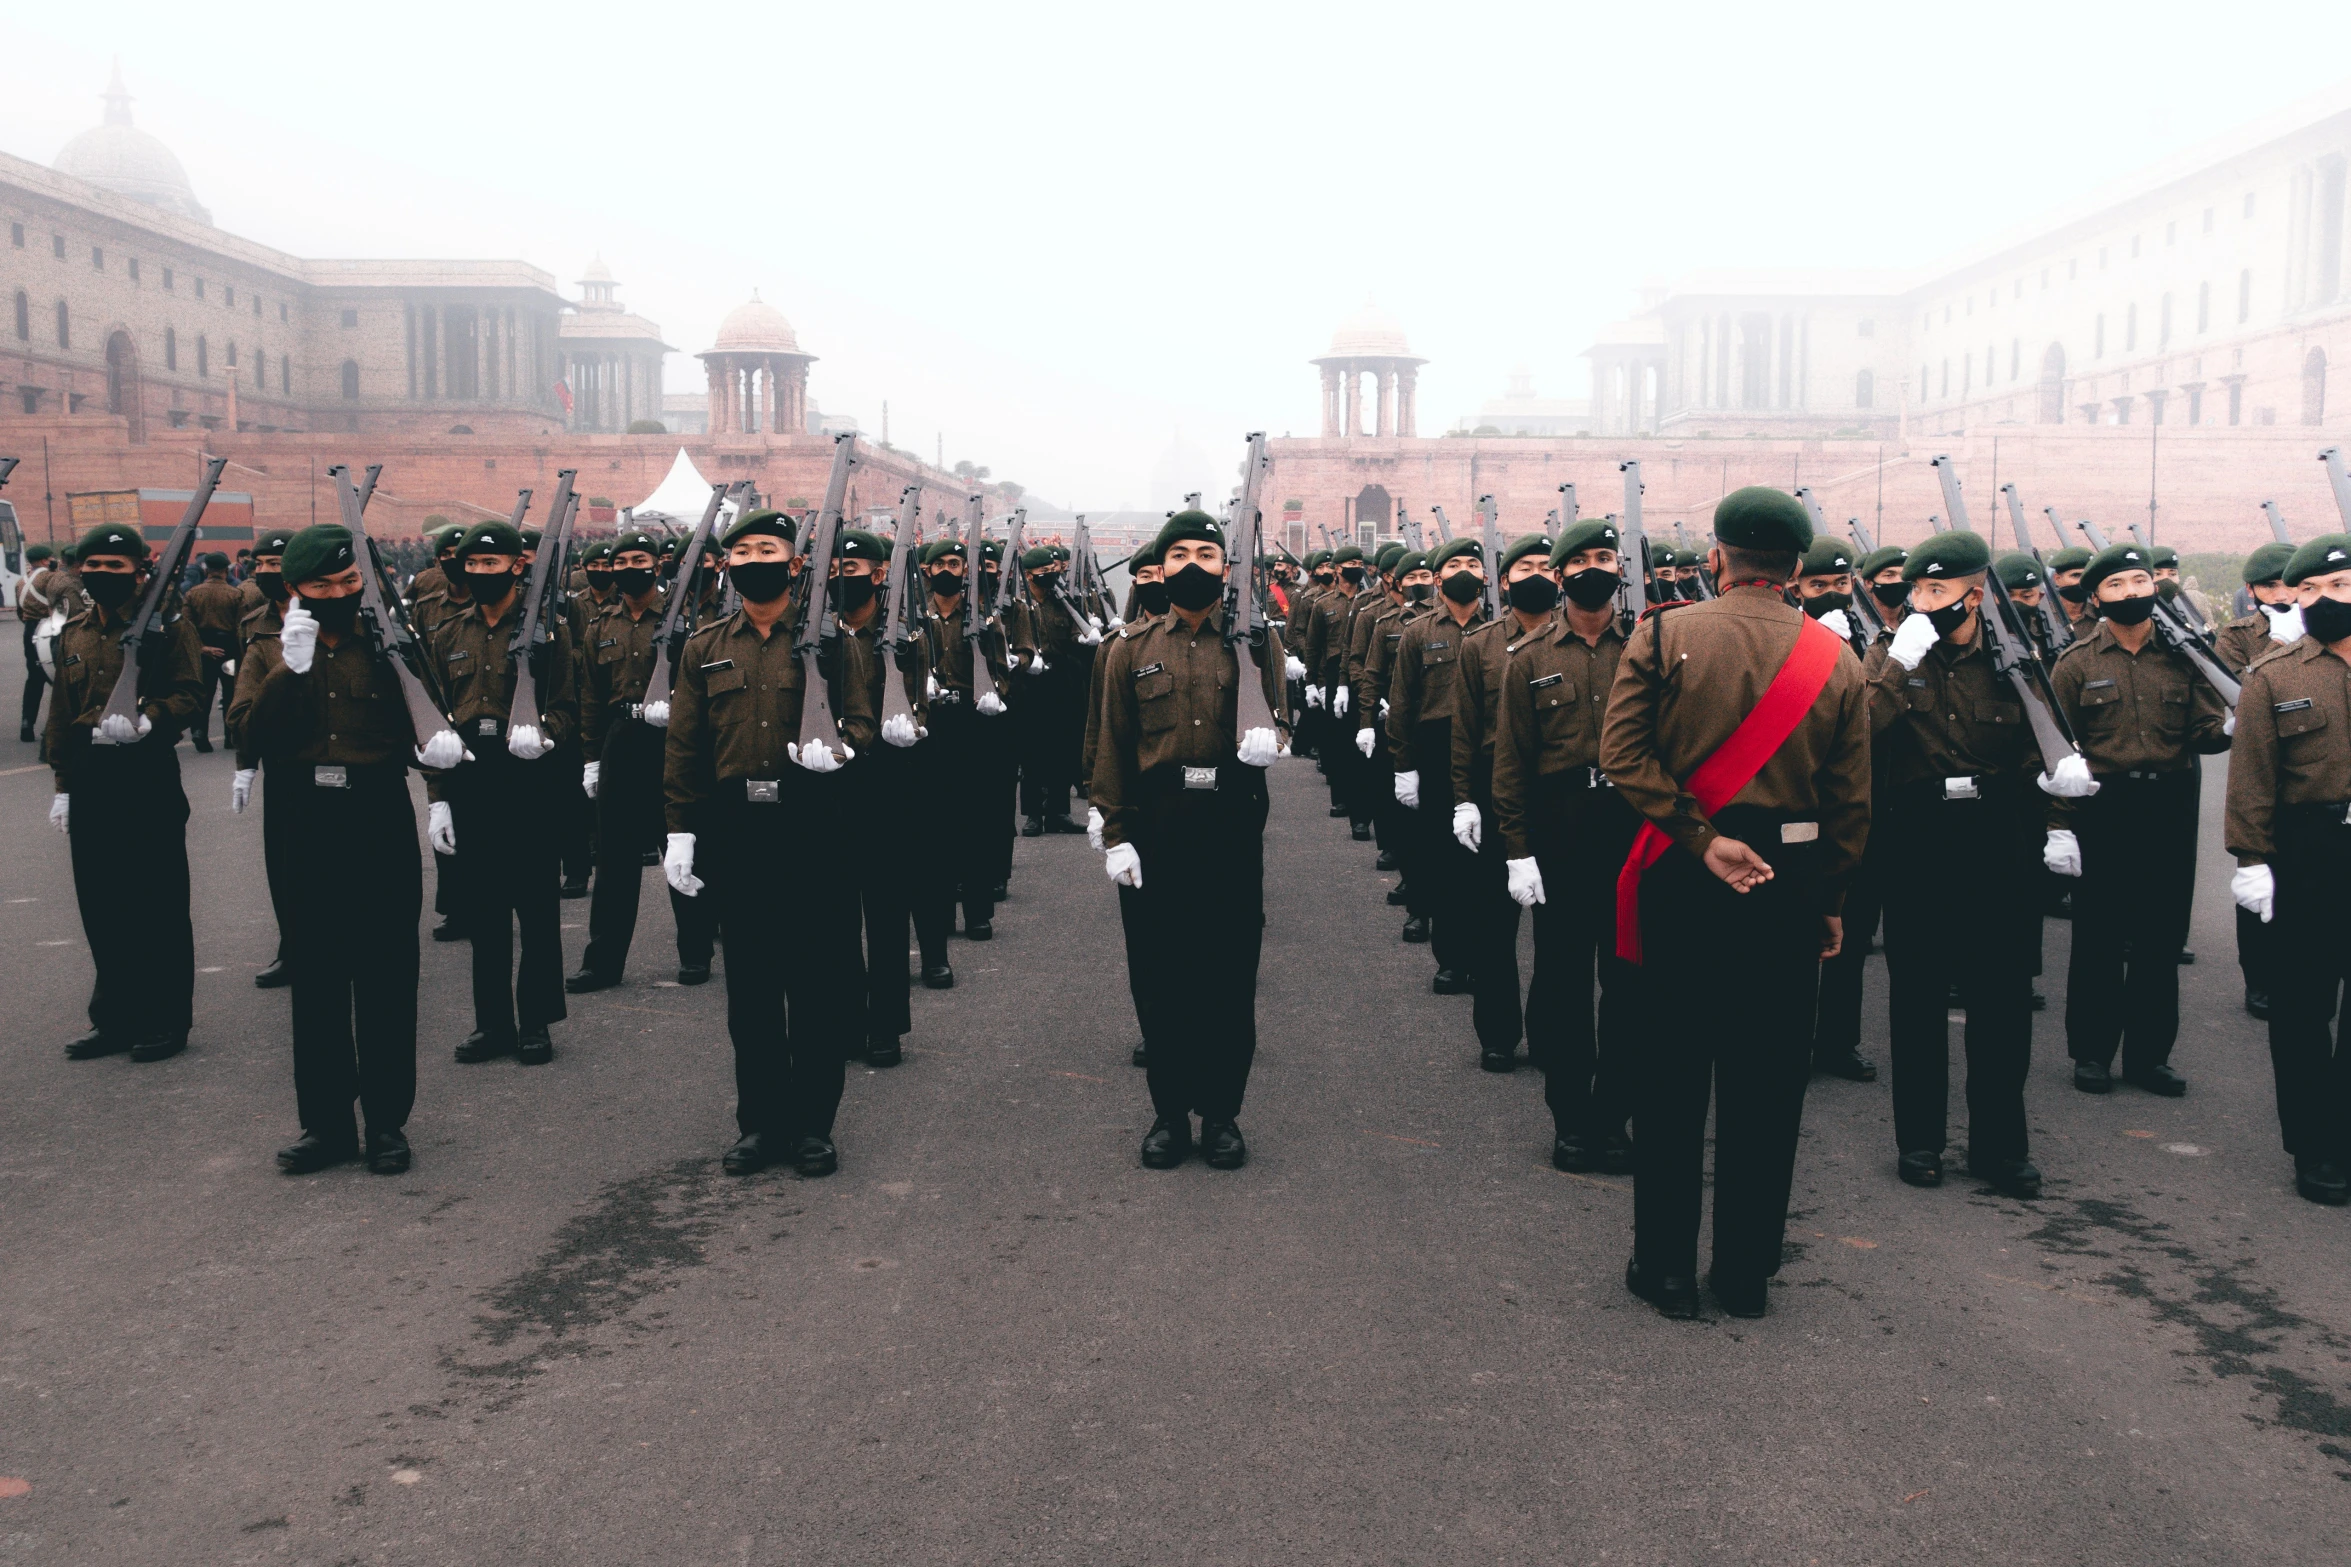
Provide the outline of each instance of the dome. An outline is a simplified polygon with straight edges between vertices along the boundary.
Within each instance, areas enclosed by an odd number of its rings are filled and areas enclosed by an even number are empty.
[[[1411,355],[1402,327],[1393,318],[1368,301],[1361,310],[1340,325],[1331,341],[1327,357],[1338,358],[1386,357],[1407,358]]]
[[[117,64],[104,99],[107,106],[103,123],[74,137],[59,153],[52,166],[59,172],[140,203],[209,224],[211,214],[197,201],[187,174],[175,155],[158,139],[132,126],[128,95]]]
[[[755,290],[751,300],[735,308],[721,322],[709,352],[777,353],[798,355],[802,352],[791,324],[780,312],[762,302]]]
[[[615,281],[614,276],[602,259],[599,252],[588,266],[583,277],[579,281],[584,284],[589,283],[611,283]]]

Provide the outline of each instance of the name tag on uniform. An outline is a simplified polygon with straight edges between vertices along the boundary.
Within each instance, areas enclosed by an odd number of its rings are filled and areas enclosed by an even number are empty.
[[[463,649],[452,651],[448,656],[447,661],[452,664],[464,661],[470,657],[470,653]]]
[[[1217,788],[1218,768],[1186,766],[1183,768],[1184,788],[1188,790],[1213,790]]]
[[[1424,644],[1425,651],[1433,652],[1445,650],[1450,645],[1446,641],[1432,641]]]
[[[2085,682],[2084,690],[2091,690],[2115,687],[2118,683],[2113,677]]]
[[[775,804],[779,802],[779,784],[778,780],[758,779],[745,779],[745,799],[751,803]]]
[[[729,670],[735,667],[735,661],[730,658],[723,660],[705,663],[700,666],[701,671],[705,674]]]
[[[2275,704],[2273,709],[2275,713],[2281,714],[2310,709],[2313,705],[2313,700],[2305,698]]]
[[[1154,663],[1139,669],[1135,672],[1135,678],[1140,679],[1163,672],[1165,667],[1163,663]]]
[[[1920,689],[1926,689],[1927,681],[1923,678],[1912,677],[1905,680],[1906,687]]]
[[[1819,836],[1819,824],[1815,822],[1790,822],[1781,824],[1780,841],[1784,844],[1807,843],[1816,841]]]
[[[1944,799],[1949,800],[1972,800],[1981,797],[1977,778],[1970,776],[1946,777],[1944,781]]]
[[[1386,634],[1385,640],[1391,643],[1400,642],[1402,634],[1400,631]]]
[[[67,653],[62,656],[62,665],[72,665],[82,662],[81,655]]]
[[[1529,690],[1539,690],[1562,683],[1564,679],[1564,673],[1554,673],[1529,681]]]
[[[316,787],[342,789],[350,787],[347,768],[337,765],[319,765],[314,767],[313,781]]]
[[[597,642],[596,647],[599,649],[606,648],[617,645],[617,639],[611,638],[607,638]]]

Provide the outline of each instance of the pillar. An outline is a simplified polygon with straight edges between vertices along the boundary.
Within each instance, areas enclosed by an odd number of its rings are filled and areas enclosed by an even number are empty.
[[[1417,367],[1408,365],[1399,367],[1397,374],[1397,409],[1398,417],[1397,434],[1404,438],[1413,438],[1416,434],[1416,389]],[[1399,509],[1399,519],[1403,515]]]
[[[1340,422],[1340,371],[1336,366],[1327,364],[1320,367],[1322,387],[1322,435],[1326,438],[1335,438],[1343,432]]]
[[[1344,435],[1351,438],[1360,434],[1360,372],[1350,365],[1343,371]]]
[[[1395,434],[1395,374],[1392,367],[1385,367],[1376,371],[1375,395],[1377,400],[1376,415],[1376,434],[1384,438]]]
[[[717,366],[706,361],[707,398],[706,413],[706,428],[714,434],[722,428],[722,416],[720,385],[721,373]]]

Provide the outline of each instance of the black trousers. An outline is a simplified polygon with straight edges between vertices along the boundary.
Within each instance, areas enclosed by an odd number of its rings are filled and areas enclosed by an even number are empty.
[[[1859,1048],[1865,965],[1882,917],[1881,865],[1873,840],[1848,888],[1843,915],[1843,944],[1839,954],[1821,965],[1814,1033],[1815,1058],[1848,1054]]]
[[[579,744],[569,741],[543,760],[554,763],[572,785],[556,800],[560,832],[559,846],[561,877],[566,883],[586,882],[595,863],[594,852],[598,829],[596,805],[579,786],[584,760]]]
[[[868,1042],[887,1044],[912,1031],[908,950],[912,907],[920,849],[903,829],[892,824],[875,841],[855,840],[852,848],[862,916],[865,984],[862,1037]],[[860,810],[887,824],[916,820],[918,773],[912,752],[877,742],[873,756],[863,759],[848,776]],[[925,738],[912,751],[931,742]]]
[[[1745,895],[1733,892],[1685,849],[1673,848],[1643,876],[1640,899],[1647,1032],[1634,1078],[1635,1254],[1646,1273],[1688,1276],[1695,1272],[1704,1183],[1705,1130],[1710,1095],[1716,1112],[1712,1268],[1724,1276],[1751,1278],[1779,1271],[1810,1053],[1810,1026],[1821,928],[1815,845],[1779,843],[1780,817],[1735,806],[1714,817],[1721,831],[1752,845],[1774,865],[1775,878]],[[1737,1006],[1734,1014],[1690,1003],[1688,971],[1673,954],[1705,953],[1710,987]]]
[[[87,1013],[93,1028],[107,1035],[131,1039],[183,1034],[191,1027],[194,967],[186,825],[190,815],[170,734],[160,728],[132,747],[86,746],[74,762],[69,821],[69,846],[77,903],[96,974]]]
[[[777,802],[761,805],[727,797],[728,779],[702,817],[696,868],[708,883],[701,896],[717,898],[725,965],[729,1033],[734,1055],[738,1130],[788,1140],[808,1135],[831,1136],[843,1091],[845,1062],[863,1023],[864,974],[858,946],[859,923],[840,895],[854,873],[846,846],[833,825],[849,799],[838,777],[816,777],[793,767],[779,783]]]
[[[1578,1134],[1594,1138],[1622,1133],[1632,1112],[1642,1013],[1642,971],[1615,954],[1615,885],[1641,819],[1610,787],[1569,787],[1567,779],[1545,778],[1537,789],[1538,814],[1531,842],[1543,878],[1546,901],[1533,907],[1534,977],[1527,1001],[1526,1024],[1531,1059],[1545,1073],[1547,1102],[1557,1135]]]
[[[1947,1140],[1949,1085],[1948,1011],[1954,985],[1964,1010],[1970,1159],[2023,1158],[2029,1151],[2023,1095],[2031,1057],[2031,967],[2038,948],[2040,908],[2030,893],[2040,840],[2037,806],[2022,796],[2030,783],[1996,786],[1986,799],[1943,801],[1916,789],[1887,801],[1878,821],[1886,851],[1883,891],[1891,1041],[1892,1094],[1898,1150],[1941,1152]]]
[[[328,873],[301,881],[305,915],[286,926],[296,1100],[301,1128],[335,1143],[352,1139],[352,1105],[357,1099],[368,1132],[398,1131],[405,1125],[415,1099],[419,964],[418,924],[422,898],[421,861],[413,806],[403,767],[348,771],[349,788],[318,788],[308,766],[271,766],[266,810]]]
[[[1332,806],[1347,808],[1351,817],[1359,807],[1364,760],[1355,746],[1354,733],[1359,719],[1352,709],[1352,692],[1349,711],[1345,715],[1336,714],[1333,705],[1335,692],[1346,687],[1346,682],[1342,679],[1321,683],[1326,705],[1321,710],[1330,740],[1323,753],[1322,758]]]
[[[281,963],[288,954],[288,937],[300,917],[291,903],[291,894],[296,884],[296,871],[309,849],[300,839],[294,816],[276,810],[272,797],[276,787],[275,774],[264,759],[262,770],[262,843],[265,880],[278,932],[276,956]]]
[[[662,773],[665,731],[630,719],[619,724],[606,736],[602,750],[598,797],[593,803],[596,825],[596,874],[589,916],[589,939],[582,968],[616,978],[624,971],[640,910],[644,852],[661,850],[666,843]],[[716,904],[706,897],[686,898],[666,888],[674,916],[679,965],[703,968],[711,963],[716,937]]]
[[[984,806],[981,840],[990,853],[978,870],[984,884],[964,888],[967,911],[975,892],[988,898],[992,909],[992,888],[1008,884],[1013,868],[1018,806],[1019,774],[1017,720],[1011,711],[990,717],[965,707],[966,720],[973,725],[967,745],[973,771],[970,785],[975,783]]]
[[[476,742],[475,759],[451,774],[447,793],[457,842],[453,868],[458,908],[472,947],[472,982],[476,1029],[496,1037],[544,1026],[566,1017],[559,907],[559,861],[564,789],[577,794],[576,780],[550,755],[528,763],[512,758],[501,739]],[[514,953],[518,926],[521,945],[519,971]]]
[[[2342,891],[2351,877],[2351,827],[2343,826],[2344,806],[2283,808],[2278,819],[2273,923],[2269,926],[2274,964],[2269,1032],[2279,1118],[2286,1152],[2298,1158],[2351,1159],[2351,1051],[2341,1037],[2339,1023],[2345,980],[2351,976],[2351,913],[2347,913]]]
[[[1528,1008],[1541,997],[1522,999],[1518,952],[1522,908],[1508,895],[1506,859],[1490,805],[1479,802],[1481,826],[1480,850],[1462,855],[1458,913],[1467,965],[1473,977],[1473,1029],[1483,1050],[1511,1054],[1525,1035]]]
[[[1407,912],[1425,913],[1431,922],[1431,953],[1440,969],[1467,970],[1472,943],[1462,907],[1475,859],[1452,835],[1453,798],[1451,790],[1451,720],[1422,721],[1415,734],[1415,753],[1419,762],[1419,808],[1411,812],[1406,831],[1413,844],[1408,884],[1419,905]]]
[[[1256,1047],[1256,991],[1263,932],[1263,832],[1269,809],[1265,771],[1234,760],[1220,767],[1216,789],[1183,789],[1180,768],[1145,775],[1143,801],[1131,840],[1140,860],[1142,886],[1121,896],[1129,932],[1130,975],[1148,1050],[1148,1084],[1156,1116],[1171,1118],[1196,1113],[1208,1122],[1231,1121],[1241,1108]]]
[[[947,852],[925,852],[916,865],[912,888],[912,914],[924,964],[945,964],[959,900],[966,925],[993,920],[993,889],[1004,874],[998,851],[1009,844],[1010,821],[997,775],[999,735],[1009,716],[985,717],[960,702],[930,707],[929,736],[918,743],[911,756],[918,787],[952,829],[945,834]]]
[[[1020,812],[1025,816],[1066,816],[1081,766],[1089,667],[1082,659],[1065,668],[1053,663],[1043,675],[1023,676],[1017,691],[1022,700],[1015,710],[1018,720]]]
[[[25,667],[25,678],[21,702],[21,727],[32,728],[38,720],[44,691],[49,682],[37,656],[34,644],[35,622],[22,622],[22,644]]]
[[[2065,1025],[2072,1059],[2113,1065],[2119,1049],[2126,1070],[2166,1063],[2179,1031],[2179,952],[2187,938],[2194,886],[2199,778],[2193,768],[2149,779],[2108,776],[2098,794],[2080,802],[2074,819],[2084,871],[2075,892]]]
[[[209,739],[212,710],[217,705],[222,711],[224,741],[226,724],[226,710],[233,695],[234,677],[224,675],[222,661],[207,657],[199,657],[200,696],[196,711],[186,733],[193,739]]]

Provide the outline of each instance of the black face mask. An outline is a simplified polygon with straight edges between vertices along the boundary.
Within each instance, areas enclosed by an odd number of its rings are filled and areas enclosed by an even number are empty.
[[[2090,589],[2078,580],[2056,590],[2060,597],[2071,603],[2080,604],[2088,601]]]
[[[1966,621],[1970,612],[1964,596],[1959,600],[1928,612],[1928,618],[1940,637],[1947,638]]]
[[[1585,610],[1595,609],[1608,602],[1622,587],[1624,578],[1617,571],[1600,567],[1588,567],[1568,575],[1564,580],[1563,591],[1571,603]]]
[[[340,597],[315,599],[305,596],[301,600],[303,608],[317,620],[322,629],[340,636],[349,633],[355,624],[361,601],[359,594]]]
[[[1545,575],[1538,574],[1514,581],[1509,587],[1509,603],[1513,609],[1529,614],[1546,614],[1557,604],[1560,594],[1559,586]]]
[[[585,575],[590,591],[600,594],[610,591],[616,573],[610,570],[587,569]]]
[[[250,578],[271,602],[282,603],[286,600],[287,591],[280,571],[255,571]]]
[[[1483,582],[1475,575],[1464,570],[1445,578],[1440,585],[1440,592],[1451,602],[1458,605],[1467,605],[1475,602],[1483,594]]]
[[[2155,584],[2157,595],[2168,603],[2180,592],[2180,583],[2171,579],[2158,579]]]
[[[983,594],[993,599],[998,589],[1001,573],[996,571],[983,571],[980,580],[980,587]]]
[[[1351,587],[1360,585],[1365,574],[1364,568],[1359,565],[1351,565],[1341,568],[1339,575],[1344,582]]]
[[[1210,574],[1197,564],[1187,564],[1165,583],[1172,605],[1183,610],[1197,612],[1214,603],[1222,592],[1224,586],[1222,577]]]
[[[1428,602],[1435,589],[1432,583],[1422,582],[1408,585],[1402,591],[1407,602],[1416,604]]]
[[[1141,582],[1136,585],[1136,604],[1145,614],[1156,616],[1166,613],[1171,601],[1171,591],[1164,581]]]
[[[663,560],[659,568],[659,573],[664,580],[675,579],[679,569],[679,563],[676,558],[670,557]]]
[[[1821,618],[1833,610],[1843,610],[1850,606],[1852,596],[1848,593],[1832,593],[1819,595],[1803,601],[1802,607],[1807,615],[1813,618]]]
[[[1653,601],[1661,603],[1678,601],[1681,596],[1678,582],[1665,579],[1653,579],[1650,584],[1649,595]]]
[[[83,590],[95,602],[109,611],[120,609],[138,592],[137,575],[126,573],[105,573],[84,571],[81,578]]]
[[[2351,636],[2351,604],[2323,595],[2301,609],[2305,633],[2323,644],[2334,644]]]
[[[929,590],[934,596],[944,599],[951,599],[960,595],[964,590],[963,576],[942,570],[928,573],[926,579]]]
[[[466,588],[473,602],[483,605],[492,605],[503,599],[519,580],[520,572],[479,572],[470,570],[462,573]]]
[[[792,571],[789,560],[755,560],[729,564],[727,576],[743,600],[754,603],[766,604],[781,596],[789,587]]]
[[[2144,623],[2152,616],[2158,600],[2155,594],[2118,600],[2099,600],[2098,608],[2103,617],[2116,625],[2133,626]]]
[[[608,574],[609,579],[624,596],[637,597],[649,592],[655,586],[657,578],[656,573],[652,568],[627,568]]]
[[[875,584],[870,576],[843,576],[832,583],[834,606],[837,613],[854,614],[871,603],[875,595]]]
[[[1325,572],[1315,574],[1313,581],[1318,585],[1326,588],[1332,585],[1334,581],[1333,574]]]
[[[1907,582],[1897,580],[1892,582],[1871,584],[1871,593],[1880,604],[1889,609],[1898,607],[1905,603],[1909,591]]]

